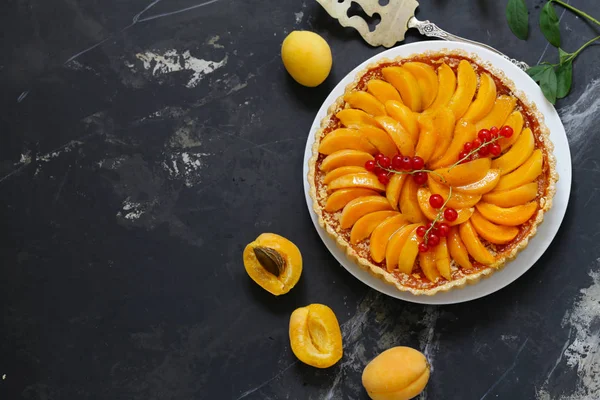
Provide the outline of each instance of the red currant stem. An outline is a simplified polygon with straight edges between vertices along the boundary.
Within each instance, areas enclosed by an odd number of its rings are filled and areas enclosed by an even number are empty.
[[[482,148],[486,146],[496,142],[503,138],[502,136],[498,136],[497,138],[494,138],[488,141],[483,143],[478,147],[477,148],[470,151],[466,156],[461,159],[460,159],[455,163],[451,165],[448,169],[448,171],[452,170],[455,167],[461,163],[465,160],[468,160],[470,156],[475,154]]]
[[[429,235],[430,231],[434,228],[436,223],[441,219],[442,219],[444,210],[448,202],[452,195],[452,186],[449,186],[449,193],[447,198],[444,202],[442,206],[439,210],[429,229],[427,229],[424,235],[424,244],[428,244]]]
[[[402,174],[413,175],[419,172],[431,173],[437,176],[441,179],[443,183],[447,183],[444,177],[438,173],[432,170],[424,169],[415,170],[409,171],[400,171],[388,168],[386,168],[382,167],[377,161],[377,166],[383,170],[392,173],[402,175]]]

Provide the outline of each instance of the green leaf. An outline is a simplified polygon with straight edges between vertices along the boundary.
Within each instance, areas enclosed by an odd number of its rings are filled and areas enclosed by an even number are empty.
[[[571,88],[572,80],[572,63],[570,60],[569,62],[562,64],[558,66],[556,71],[557,79],[557,89],[556,98],[564,98],[569,92]]]
[[[542,9],[540,16],[540,28],[546,39],[555,47],[559,47],[561,41],[559,25],[559,20],[551,1],[548,1]]]
[[[547,69],[552,68],[552,66],[550,65],[536,65],[538,66],[531,67],[526,71],[529,76],[536,82],[540,82],[540,80],[542,76]]]
[[[566,60],[573,54],[565,52],[562,48],[559,47],[558,49],[559,55],[560,64],[562,64],[566,62]]]
[[[528,12],[524,0],[508,0],[507,6],[505,11],[508,24],[511,30],[516,37],[522,40],[526,40],[528,33]]]
[[[541,76],[540,82],[540,86],[545,97],[549,101],[554,105],[556,101],[557,87],[557,77],[554,68],[547,68]]]

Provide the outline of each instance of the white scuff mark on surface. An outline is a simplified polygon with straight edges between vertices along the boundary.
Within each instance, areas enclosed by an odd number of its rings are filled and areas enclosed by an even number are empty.
[[[430,368],[432,373],[434,371],[433,362],[438,346],[438,342],[435,338],[435,327],[439,314],[439,312],[437,308],[433,306],[428,306],[425,311],[425,315],[423,318],[423,322],[424,328],[419,337],[420,347],[423,349],[423,353],[429,362],[431,366]]]
[[[164,170],[168,172],[170,178],[174,180],[182,179],[187,187],[192,187],[202,182],[201,172],[205,164],[202,158],[211,155],[207,153],[174,152],[167,155],[166,159],[162,163]]]
[[[128,196],[122,203],[122,211],[117,212],[117,216],[121,216],[128,220],[137,220],[143,215],[145,211],[145,207],[140,203],[132,202]]]
[[[146,70],[151,70],[153,76],[157,77],[179,71],[194,71],[186,85],[189,89],[197,86],[204,77],[227,64],[228,57],[226,56],[220,61],[209,61],[196,58],[191,55],[189,49],[180,54],[174,49],[165,51],[162,55],[151,51],[136,54],[136,58],[142,61],[143,65]]]
[[[505,343],[507,344],[515,341],[518,340],[518,336],[516,335],[501,335],[501,340]]]
[[[304,17],[304,13],[303,11],[299,11],[301,12],[294,13],[296,22],[296,24],[300,24],[302,21],[303,15]]]
[[[31,155],[29,151],[25,151],[27,152],[21,154],[19,162],[19,164],[29,164],[31,161]]]
[[[29,91],[23,91],[19,96],[17,99],[18,104],[19,103],[23,101],[27,96],[29,93]]]
[[[225,47],[217,42],[220,40],[220,36],[219,35],[215,35],[209,39],[207,43],[214,48],[223,48]]]

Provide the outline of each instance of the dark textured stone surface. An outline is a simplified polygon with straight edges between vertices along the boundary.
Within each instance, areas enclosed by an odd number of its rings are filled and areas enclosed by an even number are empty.
[[[389,346],[403,344],[426,350],[435,371],[423,399],[600,399],[600,386],[590,382],[600,365],[597,346],[576,367],[566,362],[563,352],[578,340],[598,341],[598,323],[583,331],[571,322],[600,292],[589,272],[598,271],[598,199],[600,87],[599,47],[592,46],[576,61],[573,92],[557,104],[571,141],[574,178],[570,206],[561,229],[550,248],[533,269],[504,290],[476,302],[446,307],[427,307],[400,302],[375,293],[349,275],[326,251],[310,221],[302,190],[302,158],[307,133],[318,108],[333,86],[360,62],[382,50],[367,47],[354,31],[337,26],[315,1],[221,1],[203,5],[189,0],[75,1],[12,0],[3,6],[0,75],[3,89],[0,158],[0,300],[3,318],[0,340],[1,399],[367,399],[359,380],[366,361]],[[504,1],[480,0],[445,1],[433,0],[421,4],[417,15],[459,35],[482,41],[531,64],[557,58],[533,23],[529,42],[517,41],[503,20]],[[333,307],[343,325],[346,355],[339,365],[319,371],[297,362],[289,348],[287,325],[292,309],[317,301]],[[251,283],[242,266],[241,253],[245,244],[264,231],[275,231],[294,241],[302,250],[306,269],[296,289],[277,299]],[[329,41],[335,58],[332,74],[320,88],[300,88],[287,75],[280,61],[279,46],[285,35],[295,29],[315,30]],[[189,50],[189,62],[213,61],[212,72],[194,77],[192,70],[153,74],[140,59],[151,52],[162,56],[171,49],[181,56]],[[564,48],[572,51],[599,31],[567,12],[562,20]],[[592,15],[600,16],[600,4],[573,0]],[[528,1],[534,23],[543,1]],[[406,42],[426,40],[409,31]]]

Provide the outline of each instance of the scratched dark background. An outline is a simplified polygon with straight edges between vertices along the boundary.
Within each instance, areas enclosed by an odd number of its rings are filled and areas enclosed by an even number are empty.
[[[572,93],[556,105],[569,135],[573,160],[573,187],[567,216],[549,251],[529,272],[506,289],[478,301],[452,306],[432,307],[409,304],[374,293],[341,268],[323,246],[310,221],[302,190],[302,160],[307,132],[325,96],[346,73],[381,49],[367,47],[355,31],[339,27],[314,1],[222,0],[206,3],[183,0],[80,1],[5,0],[2,6],[0,80],[2,87],[0,166],[0,300],[3,321],[0,335],[0,399],[52,400],[57,399],[366,399],[359,377],[366,362],[385,348],[402,344],[425,350],[434,368],[430,383],[420,399],[600,399],[599,309],[600,299],[599,192],[600,46],[592,46],[577,59]],[[459,35],[480,40],[532,65],[557,59],[557,51],[547,45],[536,25],[541,1],[527,1],[532,21],[529,41],[518,41],[510,32],[503,17],[504,0],[423,1],[417,15]],[[344,333],[345,355],[340,363],[324,371],[299,364],[289,349],[287,326],[291,310],[317,301],[335,309]],[[276,299],[251,282],[242,267],[242,247],[264,231],[274,231],[294,241],[303,253],[305,269],[298,286],[287,295]],[[315,30],[330,43],[335,61],[329,79],[317,89],[301,88],[288,77],[279,58],[280,43],[294,29]],[[573,51],[600,31],[558,6],[565,50]],[[600,2],[571,0],[598,19]],[[406,42],[427,40],[410,30]]]

